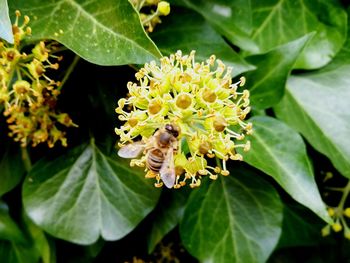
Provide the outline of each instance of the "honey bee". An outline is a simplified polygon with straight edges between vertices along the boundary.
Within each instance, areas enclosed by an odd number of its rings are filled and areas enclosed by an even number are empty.
[[[143,151],[146,155],[146,166],[152,173],[159,174],[166,187],[171,188],[174,186],[176,177],[175,173],[174,156],[174,152],[176,152],[178,147],[178,142],[177,138],[180,132],[180,128],[174,124],[166,124],[164,127],[156,131],[152,137],[146,142],[138,141],[126,145],[119,149],[118,155],[123,158],[137,158]]]

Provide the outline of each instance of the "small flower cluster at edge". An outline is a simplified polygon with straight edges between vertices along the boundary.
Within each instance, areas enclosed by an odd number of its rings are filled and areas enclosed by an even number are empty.
[[[63,57],[52,54],[57,48],[54,42],[48,44],[43,41],[41,41],[34,46],[29,54],[22,51],[22,43],[27,36],[31,35],[31,29],[28,25],[30,20],[28,16],[24,16],[23,24],[19,25],[20,12],[16,10],[16,21],[12,27],[14,38],[14,44],[10,44],[5,41],[0,41],[0,104],[4,109],[3,113],[7,120],[8,126],[10,131],[8,136],[12,137],[24,147],[29,144],[35,146],[46,141],[49,147],[53,147],[59,140],[63,146],[67,146],[67,141],[65,137],[65,132],[61,131],[57,124],[68,127],[76,126],[71,119],[66,113],[58,113],[55,108],[57,102],[57,98],[60,93],[60,82],[52,80],[46,73],[50,70],[56,70],[60,67],[58,63]],[[51,62],[52,58],[56,60],[56,64]]]

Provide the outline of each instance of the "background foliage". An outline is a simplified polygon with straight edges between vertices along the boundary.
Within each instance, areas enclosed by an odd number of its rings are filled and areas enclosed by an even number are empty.
[[[68,132],[69,147],[50,149],[41,146],[29,150],[33,166],[29,169],[22,164],[20,147],[8,139],[4,117],[0,123],[0,262],[106,262],[107,258],[112,258],[111,262],[131,262],[137,258],[147,261],[161,259],[165,262],[170,248],[170,257],[186,262],[309,262],[343,262],[349,259],[349,243],[340,232],[325,238],[321,236],[321,228],[332,223],[325,204],[337,206],[340,196],[328,191],[328,187],[342,187],[350,176],[350,110],[350,41],[348,37],[349,4],[345,1],[327,0],[298,1],[286,0],[263,1],[259,0],[171,0],[171,12],[149,35],[144,31],[137,12],[127,0],[78,0],[40,1],[0,0],[0,37],[9,42],[13,42],[9,15],[18,9],[31,18],[32,35],[28,43],[43,39],[54,39],[65,46],[63,66],[56,76],[61,77],[77,55],[81,58],[63,89],[58,106],[68,112],[79,128]],[[116,157],[114,127],[119,125],[114,111],[118,98],[126,96],[126,82],[134,80],[135,67],[174,52],[179,49],[186,53],[196,49],[197,60],[204,60],[213,54],[232,67],[235,77],[244,75],[247,79],[246,87],[250,90],[253,109],[250,119],[254,126],[254,134],[251,138],[253,148],[245,155],[245,163],[230,163],[231,175],[212,182],[204,180],[202,186],[196,190],[182,189],[178,191],[154,188],[144,177],[142,170],[131,169],[127,162]],[[334,175],[332,179],[324,180],[330,173]]]

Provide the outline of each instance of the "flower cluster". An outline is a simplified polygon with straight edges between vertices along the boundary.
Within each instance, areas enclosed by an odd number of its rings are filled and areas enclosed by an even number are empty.
[[[233,84],[231,74],[232,68],[225,66],[223,62],[213,55],[205,62],[199,63],[195,61],[195,52],[193,51],[188,55],[182,55],[181,50],[167,57],[161,58],[159,67],[154,60],[142,68],[135,75],[138,83],[129,82],[127,86],[129,91],[128,98],[122,98],[118,102],[117,112],[121,121],[125,121],[124,125],[116,129],[116,134],[120,136],[119,147],[142,138],[142,142],[150,139],[157,129],[161,128],[168,124],[176,124],[181,130],[178,139],[179,145],[174,157],[176,176],[176,182],[174,188],[179,188],[189,181],[192,188],[200,185],[202,176],[208,176],[215,181],[219,174],[226,176],[230,174],[225,164],[229,160],[243,160],[242,155],[237,152],[237,147],[247,152],[250,148],[250,141],[245,139],[246,135],[252,134],[252,124],[244,121],[250,111],[248,90],[236,91],[239,87],[244,85],[244,78]],[[145,166],[145,160],[144,156],[139,159],[132,160],[131,165]],[[162,186],[161,178],[157,176],[156,186]]]
[[[57,141],[61,142],[63,146],[67,145],[65,134],[57,126],[62,125],[68,127],[75,125],[66,113],[58,113],[55,108],[57,100],[57,97],[60,93],[60,83],[49,78],[47,74],[48,70],[58,70],[59,63],[52,63],[51,58],[59,62],[62,58],[52,54],[57,48],[56,43],[51,43],[47,44],[42,41],[36,44],[32,49],[30,54],[23,53],[21,44],[27,35],[31,35],[31,29],[27,26],[29,22],[29,17],[25,15],[22,25],[17,24],[21,15],[19,11],[16,11],[16,20],[13,26],[14,41],[13,45],[0,40],[0,103],[3,107],[5,116],[10,129],[9,136],[13,137],[15,141],[19,141],[23,147],[29,144],[35,146],[46,141],[49,147],[53,147]]]
[[[153,32],[154,29],[157,24],[161,23],[160,15],[161,16],[167,16],[170,12],[170,5],[169,3],[165,1],[155,0],[131,0],[132,3],[138,12],[139,12],[141,21],[147,32]]]
[[[328,207],[328,212],[329,216],[333,219],[333,223],[331,224],[326,225],[322,230],[322,235],[325,236],[329,235],[331,231],[331,229],[335,232],[339,232],[343,230],[344,230],[344,234],[345,238],[350,239],[350,229],[347,223],[347,219],[346,218],[350,219],[350,207],[345,207],[345,204],[347,199],[350,192],[350,182],[349,180],[346,186],[342,188],[338,188],[328,187],[328,189],[334,191],[343,193],[342,194],[339,204],[335,207]]]

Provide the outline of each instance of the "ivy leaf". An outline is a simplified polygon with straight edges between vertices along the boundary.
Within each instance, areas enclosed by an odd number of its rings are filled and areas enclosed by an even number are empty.
[[[87,245],[96,242],[100,235],[106,240],[115,240],[120,239],[134,229],[137,225],[155,206],[160,192],[153,187],[152,183],[146,180],[143,175],[115,156],[106,156],[92,141],[87,145],[82,145],[55,160],[43,160],[38,162],[29,173],[23,187],[23,203],[29,217],[40,227],[55,237],[67,240],[75,243]]]
[[[350,37],[345,46],[332,63],[323,69],[315,72],[292,77],[288,80],[286,93],[280,104],[275,107],[275,111],[278,117],[286,122],[292,127],[300,132],[314,148],[325,155],[330,159],[337,170],[350,179],[350,142],[348,139],[350,132],[350,114],[349,110],[350,92],[350,78],[349,74],[350,70]]]
[[[238,75],[243,72],[254,69],[255,67],[249,64],[235,52],[209,24],[199,15],[186,9],[181,9],[175,10],[173,14],[163,20],[163,22],[151,36],[163,54],[171,54],[181,49],[185,53],[189,53],[194,49],[196,52],[196,59],[199,61],[206,61],[213,53],[227,65],[233,67],[233,74]],[[181,27],[178,26],[178,21],[181,21]]]
[[[258,52],[258,47],[250,37],[251,32],[253,28],[251,0],[179,0],[172,0],[171,3],[179,4],[185,6],[194,10],[200,14],[221,34],[233,43],[237,44],[240,48],[254,52]]]
[[[10,216],[7,204],[0,200],[0,258],[2,263],[37,263],[39,259],[40,255],[31,241],[17,225]],[[45,260],[44,263],[48,263]],[[23,226],[26,227],[26,225]]]
[[[341,48],[346,39],[347,17],[345,10],[335,1],[321,0],[302,1],[304,0],[278,0],[268,1],[252,0],[253,24],[253,31],[251,37],[259,47],[260,52],[265,52],[276,46],[289,42],[311,32],[316,31],[315,37],[309,42],[299,58],[295,66],[297,68],[309,69],[322,67],[328,63]]]
[[[305,145],[300,135],[282,122],[270,117],[261,116],[250,119],[253,124],[254,130],[254,134],[249,138],[253,148],[248,152],[244,154],[244,160],[251,165],[261,170],[272,177],[297,201],[310,209],[323,219],[329,223],[330,219],[320,195],[313,176],[313,170],[307,155]]]
[[[342,67],[339,67],[336,71],[300,77],[292,77],[288,83],[288,88],[284,98],[275,110],[278,117],[303,134],[303,135],[315,149],[327,156],[332,162],[338,171],[350,179],[350,143],[347,139],[350,133],[350,124],[349,126],[350,115],[348,110],[350,97],[350,92],[349,88],[350,83],[350,79],[348,75],[350,69],[350,65]]]
[[[12,24],[9,15],[8,10],[9,12],[8,7],[7,0],[0,0],[0,26],[1,24],[0,31],[0,38],[1,38],[12,44],[14,42],[12,30]]]
[[[155,217],[152,222],[152,226],[149,234],[147,243],[148,247],[148,252],[152,253],[157,244],[162,240],[164,236],[168,234],[171,230],[175,228],[182,218],[188,196],[188,192],[184,192],[184,190],[180,191],[163,191],[156,209],[152,212]]]
[[[251,0],[247,1],[241,0],[202,0],[198,1],[192,0],[177,0],[173,2],[179,3],[193,9],[199,13],[209,22],[214,26],[216,30],[234,44],[238,45],[242,49],[248,51],[246,54],[251,54],[265,53],[278,46],[294,40],[314,31],[316,32],[315,37],[308,44],[297,61],[295,68],[311,69],[322,67],[328,63],[340,49],[344,43],[346,38],[347,20],[347,15],[344,9],[336,1],[318,0],[305,1],[301,0],[275,0],[269,1]]]
[[[22,218],[23,216],[23,223],[24,223],[28,233],[30,235],[33,248],[37,251],[38,256],[40,256],[42,261],[42,263],[52,263],[56,262],[55,259],[55,254],[54,245],[50,243],[43,230],[41,229],[37,226],[29,219],[27,215],[23,213]]]
[[[39,259],[39,257],[36,250],[34,250],[31,246],[23,244],[16,243],[12,243],[7,241],[0,241],[0,257],[2,261],[0,262],[5,263],[37,263]]]
[[[140,22],[138,14],[128,1],[120,0],[116,1],[112,0],[73,1],[69,0],[49,1],[32,0],[26,1],[15,0],[10,3],[11,10],[20,9],[22,13],[31,17],[30,27],[32,28],[32,34],[33,40],[40,39],[54,39],[61,43],[85,59],[93,63],[103,65],[142,64],[160,56],[158,49],[146,34]]]
[[[200,188],[193,191],[188,202],[182,222],[180,224],[180,232],[182,241],[189,252],[203,262],[214,262],[218,263],[231,262],[265,262],[273,250],[278,240],[281,233],[282,215],[282,205],[279,197],[275,189],[256,175],[246,170],[236,170],[231,172],[232,175],[227,177],[221,177],[215,182],[204,181]]]
[[[12,219],[9,214],[9,212],[7,204],[0,200],[0,239],[3,240],[22,242],[24,241],[21,230],[19,229],[17,225]]]
[[[276,48],[265,54],[252,56],[247,58],[248,61],[256,66],[256,70],[246,73],[245,76],[251,85],[248,84],[251,95],[251,105],[259,109],[263,109],[268,108],[278,103],[283,96],[288,75],[289,75],[297,58],[307,42],[311,38],[312,34],[309,34],[303,37]]]
[[[0,188],[0,196],[12,190],[21,180],[25,173],[25,170],[18,147],[14,148],[9,146],[1,157],[0,162],[0,183],[1,181]]]

